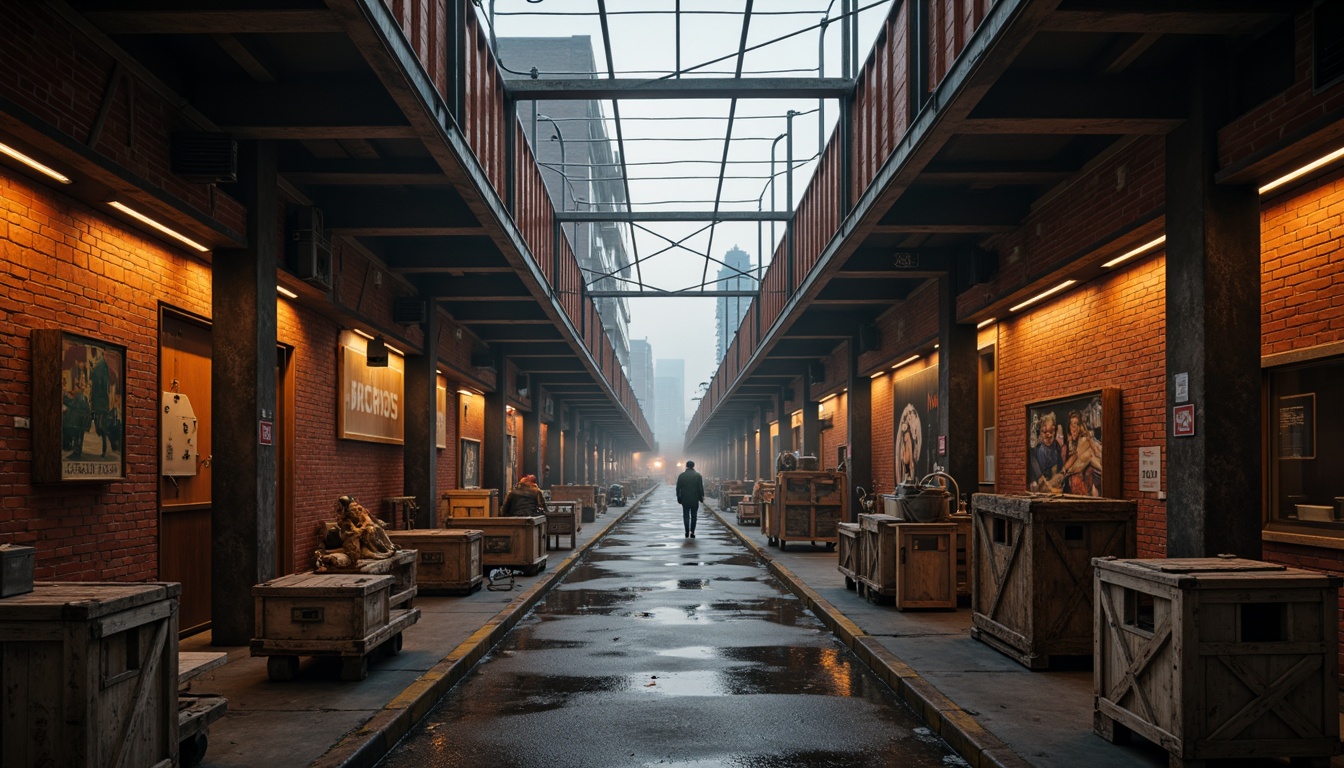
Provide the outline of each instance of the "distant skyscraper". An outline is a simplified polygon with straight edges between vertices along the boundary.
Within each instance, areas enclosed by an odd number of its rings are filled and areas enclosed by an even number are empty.
[[[651,429],[655,428],[655,372],[651,346],[647,339],[630,341],[630,359],[629,380],[638,402]]]
[[[678,454],[683,450],[686,427],[685,412],[685,361],[680,359],[658,359],[655,366],[655,416],[654,431],[661,450],[664,454]]]
[[[717,298],[716,317],[717,344],[716,349],[716,363],[721,362],[738,328],[750,307],[752,299],[748,297],[725,297]],[[756,280],[751,274],[752,267],[749,255],[735,246],[724,255],[724,265],[718,270],[718,280],[715,285],[715,290],[756,290]]]

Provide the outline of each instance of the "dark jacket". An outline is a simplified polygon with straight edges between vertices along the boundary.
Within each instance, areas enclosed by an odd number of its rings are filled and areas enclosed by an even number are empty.
[[[698,507],[700,502],[704,500],[705,494],[702,476],[693,469],[686,469],[678,478],[676,484],[676,494],[678,503],[685,507]]]
[[[518,484],[507,495],[500,511],[500,515],[504,517],[514,516],[529,517],[545,514],[545,503],[541,491],[534,486]]]

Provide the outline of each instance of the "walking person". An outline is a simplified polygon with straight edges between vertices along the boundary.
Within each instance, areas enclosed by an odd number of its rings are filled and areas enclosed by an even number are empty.
[[[694,468],[694,461],[687,461],[685,470],[678,478],[676,482],[676,492],[677,500],[683,509],[683,519],[686,538],[695,538],[695,530],[697,521],[699,504],[704,500],[705,496],[703,478]]]

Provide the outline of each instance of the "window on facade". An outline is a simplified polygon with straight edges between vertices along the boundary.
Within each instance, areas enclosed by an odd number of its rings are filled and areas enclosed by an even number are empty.
[[[1344,537],[1344,357],[1274,369],[1269,372],[1268,403],[1266,430],[1269,436],[1269,521],[1276,527],[1288,527],[1302,532]]]

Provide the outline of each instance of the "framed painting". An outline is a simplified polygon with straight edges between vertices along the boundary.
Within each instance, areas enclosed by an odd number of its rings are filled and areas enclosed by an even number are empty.
[[[1119,498],[1122,492],[1120,394],[1119,388],[1107,388],[1029,404],[1026,408],[1027,430],[1027,489],[1031,492],[1061,495]]]
[[[461,438],[459,487],[465,489],[475,489],[480,488],[481,477],[480,473],[481,469],[481,441],[470,438]]]
[[[908,373],[895,380],[891,386],[895,414],[893,439],[896,483],[908,480],[918,481],[932,471],[937,458],[938,389],[938,365],[931,365],[921,370]]]
[[[104,482],[125,479],[125,415],[126,349],[121,345],[60,330],[32,331],[32,469],[34,482]]]

